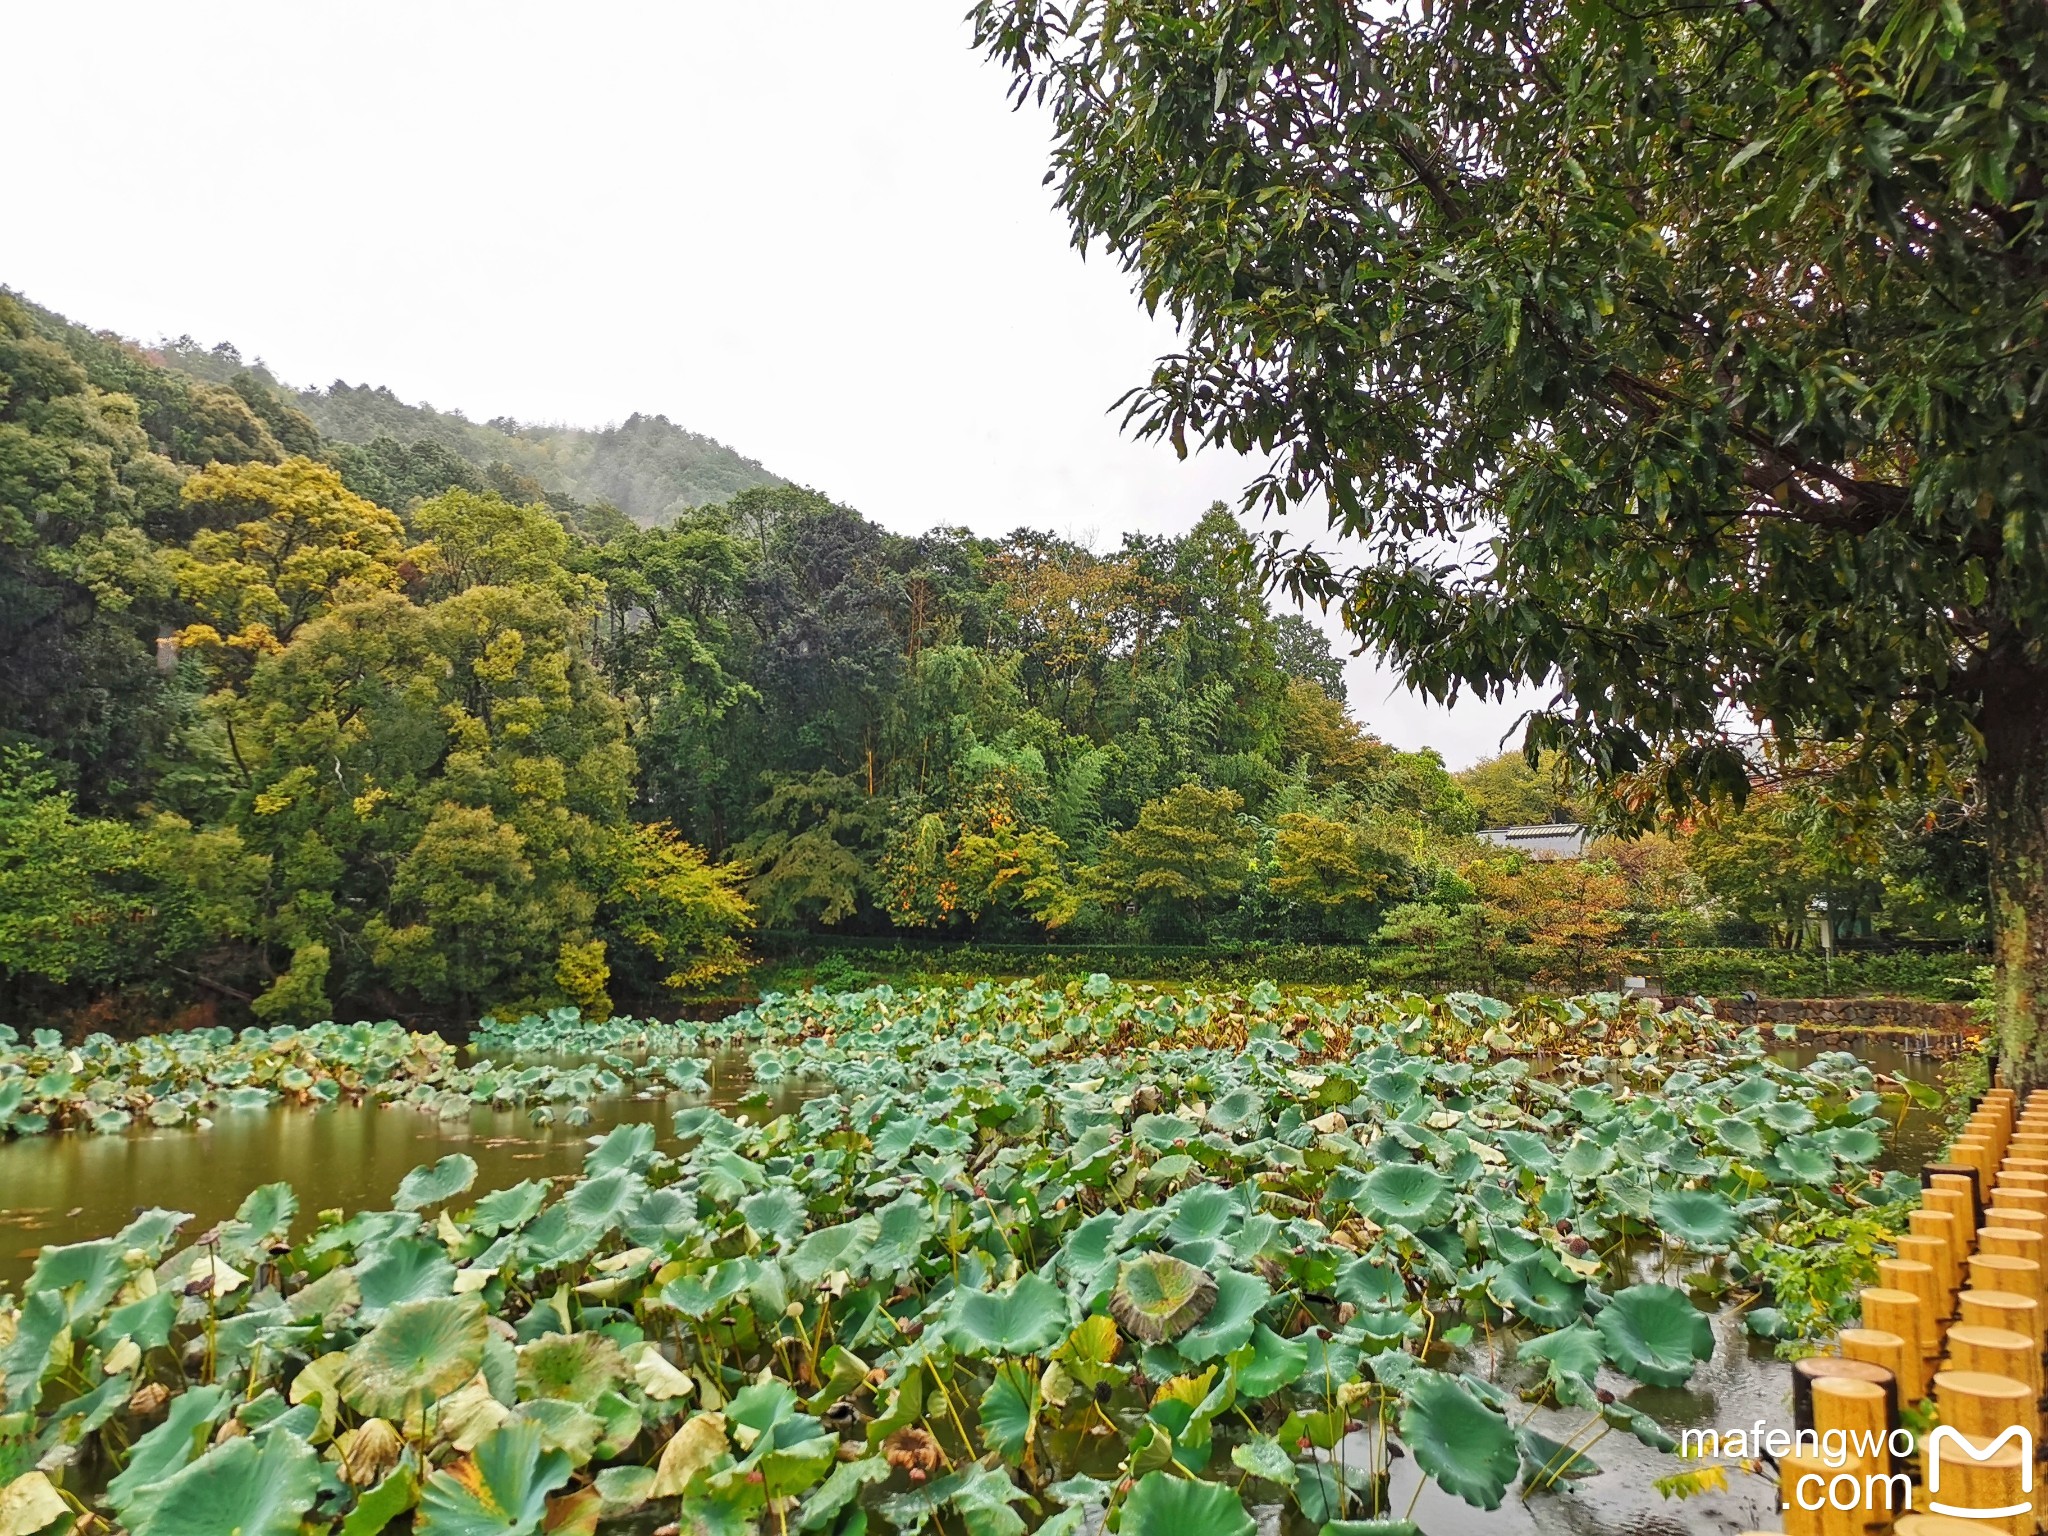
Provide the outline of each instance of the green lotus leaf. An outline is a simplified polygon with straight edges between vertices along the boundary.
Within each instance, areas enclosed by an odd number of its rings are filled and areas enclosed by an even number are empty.
[[[1761,1159],[1767,1151],[1767,1144],[1763,1129],[1745,1116],[1728,1115],[1716,1121],[1713,1128],[1714,1137],[1733,1154],[1754,1161]]]
[[[580,1227],[602,1231],[617,1225],[635,1205],[645,1190],[645,1184],[637,1175],[623,1169],[615,1169],[608,1172],[585,1178],[570,1188],[561,1202],[570,1219]]]
[[[950,1333],[957,1350],[971,1354],[1039,1355],[1064,1338],[1069,1324],[1064,1297],[1050,1282],[1035,1273],[1023,1275],[1009,1292],[962,1291],[956,1299]]]
[[[148,1508],[153,1507],[155,1487],[192,1462],[207,1444],[212,1425],[227,1412],[230,1402],[225,1387],[210,1385],[192,1389],[172,1397],[165,1421],[141,1436],[130,1449],[123,1470],[108,1483],[107,1500],[130,1530],[140,1527]]]
[[[1123,1503],[1119,1528],[1120,1536],[1245,1536],[1255,1536],[1256,1526],[1236,1492],[1226,1484],[1196,1480],[1160,1471],[1151,1471],[1140,1477]]]
[[[168,1342],[175,1323],[180,1295],[174,1290],[160,1290],[153,1295],[109,1309],[93,1338],[102,1348],[111,1348],[124,1338],[132,1339],[137,1347],[146,1351],[161,1347]]]
[[[1200,1137],[1202,1127],[1187,1119],[1179,1116],[1163,1114],[1142,1114],[1133,1121],[1133,1133],[1141,1144],[1162,1151],[1171,1148],[1176,1141],[1192,1141]]]
[[[723,1262],[702,1273],[681,1276],[669,1282],[658,1295],[662,1304],[695,1319],[707,1318],[728,1302],[749,1290],[760,1267],[754,1260],[739,1258]]]
[[[1266,1121],[1263,1099],[1251,1089],[1240,1087],[1222,1095],[1210,1105],[1206,1118],[1211,1125],[1227,1133],[1246,1132],[1256,1133],[1264,1128]]]
[[[476,1229],[487,1234],[522,1228],[539,1212],[547,1197],[548,1185],[541,1180],[529,1180],[487,1194],[477,1201],[473,1213],[473,1223]]]
[[[482,1363],[488,1331],[482,1301],[473,1295],[402,1302],[391,1307],[375,1328],[348,1351],[348,1362],[337,1383],[343,1399],[359,1413],[399,1421],[471,1380]]]
[[[914,1116],[893,1120],[876,1132],[872,1141],[872,1153],[877,1164],[886,1167],[902,1161],[932,1130],[929,1122]]]
[[[628,1238],[637,1245],[659,1249],[675,1242],[697,1227],[697,1208],[694,1195],[671,1186],[646,1191],[620,1225]]]
[[[1514,1432],[1508,1422],[1454,1377],[1432,1371],[1420,1373],[1404,1389],[1399,1423],[1401,1436],[1421,1467],[1447,1491],[1484,1510],[1498,1509],[1521,1464]]]
[[[1765,1076],[1750,1074],[1738,1081],[1728,1093],[1728,1101],[1738,1109],[1755,1109],[1771,1103],[1779,1097],[1777,1085]]]
[[[418,1502],[419,1488],[417,1473],[409,1462],[402,1462],[374,1487],[361,1494],[340,1528],[339,1536],[378,1536],[403,1515],[412,1510]]]
[[[63,1246],[42,1248],[30,1277],[28,1290],[61,1300],[63,1316],[74,1325],[97,1316],[132,1274],[119,1239],[101,1239]]]
[[[1642,1443],[1652,1449],[1670,1453],[1679,1449],[1678,1441],[1661,1425],[1644,1413],[1617,1399],[1600,1405],[1601,1416],[1611,1426],[1627,1431]]]
[[[1071,1277],[1088,1282],[1112,1264],[1124,1246],[1123,1219],[1117,1211],[1105,1211],[1082,1222],[1069,1233],[1060,1253],[1061,1268]]]
[[[586,1405],[630,1378],[631,1372],[617,1344],[607,1335],[587,1332],[573,1334],[549,1333],[518,1348],[516,1377],[520,1399],[555,1399]]]
[[[301,1518],[310,1510],[322,1484],[318,1456],[303,1440],[287,1432],[233,1438],[215,1447],[150,1489],[147,1515],[132,1527],[136,1536],[218,1536],[227,1531],[239,1536],[298,1536]]]
[[[622,1169],[640,1171],[652,1162],[655,1144],[654,1127],[643,1122],[617,1125],[601,1140],[596,1143],[586,1158],[584,1168],[586,1175],[594,1176]]]
[[[1251,1475],[1284,1487],[1292,1488],[1299,1479],[1299,1474],[1288,1451],[1272,1436],[1255,1434],[1232,1448],[1231,1463]]]
[[[869,1485],[887,1481],[893,1470],[882,1456],[867,1456],[851,1462],[840,1462],[821,1485],[806,1498],[790,1527],[797,1531],[826,1531],[848,1529],[835,1523],[837,1517],[857,1500],[862,1489]]]
[[[862,1267],[872,1243],[877,1224],[873,1219],[862,1219],[819,1229],[805,1236],[786,1260],[791,1276],[802,1286],[815,1286],[827,1275],[835,1271],[857,1273]]]
[[[1694,1307],[1683,1291],[1660,1283],[1635,1285],[1615,1294],[1594,1321],[1611,1363],[1630,1376],[1655,1386],[1678,1387],[1689,1379],[1697,1362],[1712,1357],[1714,1338],[1708,1319]]]
[[[401,1237],[388,1242],[373,1260],[357,1268],[356,1277],[366,1318],[374,1319],[393,1307],[406,1303],[451,1295],[455,1278],[455,1268],[441,1243],[420,1237]]]
[[[1199,1184],[1185,1191],[1173,1201],[1173,1218],[1164,1235],[1175,1245],[1220,1238],[1224,1235],[1237,1208],[1228,1192],[1215,1184]]]
[[[1039,1402],[1039,1384],[1037,1376],[1015,1361],[1004,1361],[978,1403],[984,1444],[1012,1465],[1021,1465],[1035,1432]]]
[[[1841,1127],[1827,1134],[1827,1139],[1835,1156],[1845,1162],[1860,1164],[1868,1163],[1883,1151],[1883,1141],[1876,1132],[1862,1127]]]
[[[1166,1253],[1150,1252],[1121,1263],[1110,1301],[1110,1312],[1129,1335],[1148,1343],[1161,1343],[1185,1333],[1206,1316],[1217,1299],[1217,1283],[1208,1273]]]
[[[1662,1232],[1691,1248],[1708,1251],[1722,1251],[1729,1247],[1742,1230],[1742,1221],[1726,1197],[1707,1190],[1659,1191],[1651,1196],[1650,1205],[1652,1216]]]
[[[876,1226],[874,1236],[860,1259],[868,1273],[878,1280],[893,1283],[914,1267],[923,1253],[932,1231],[931,1218],[926,1204],[914,1196],[906,1195],[875,1212]]]
[[[1590,1137],[1580,1136],[1573,1140],[1558,1161],[1558,1169],[1567,1177],[1576,1181],[1588,1181],[1609,1172],[1617,1162],[1617,1152],[1613,1146]]]
[[[1258,1323],[1248,1342],[1231,1356],[1239,1372],[1238,1391],[1241,1397],[1255,1400],[1270,1396],[1300,1379],[1307,1367],[1308,1353],[1304,1343],[1281,1336],[1263,1323]]]
[[[191,1214],[158,1207],[153,1207],[135,1216],[115,1238],[124,1251],[133,1248],[142,1250],[147,1258],[154,1264],[161,1256],[164,1248],[181,1227],[192,1219]]]
[[[443,1157],[433,1164],[417,1167],[405,1176],[393,1198],[393,1206],[399,1210],[414,1211],[443,1203],[467,1191],[474,1182],[478,1172],[476,1162],[466,1154],[456,1153]]]
[[[1613,1117],[1617,1109],[1613,1096],[1605,1091],[1582,1086],[1568,1094],[1568,1101],[1575,1112],[1589,1125],[1599,1125]]]
[[[1175,1340],[1176,1347],[1184,1358],[1197,1364],[1231,1353],[1250,1341],[1259,1310],[1272,1298],[1271,1288],[1264,1279],[1228,1268],[1215,1275],[1216,1296],[1205,1316]]]
[[[1493,1140],[1514,1165],[1540,1175],[1550,1172],[1556,1165],[1556,1159],[1550,1145],[1544,1138],[1525,1131],[1505,1129],[1493,1132]]]
[[[1579,1448],[1566,1445],[1524,1425],[1515,1432],[1522,1465],[1524,1489],[1533,1492],[1554,1488],[1566,1482],[1598,1474],[1601,1468]]]
[[[477,1447],[468,1462],[434,1472],[425,1482],[415,1523],[421,1536],[532,1536],[542,1528],[548,1494],[568,1480],[573,1470],[569,1457],[559,1450],[543,1451],[541,1425],[515,1420],[490,1433]]]
[[[513,1411],[510,1422],[534,1424],[541,1431],[541,1447],[548,1452],[558,1451],[568,1456],[572,1467],[581,1466],[590,1461],[608,1432],[605,1418],[580,1404],[554,1398],[541,1398],[519,1403]]]
[[[298,1200],[291,1184],[279,1181],[260,1186],[248,1194],[237,1209],[234,1220],[245,1227],[249,1238],[256,1241],[281,1237],[287,1233],[298,1211]]]
[[[1393,1265],[1365,1256],[1360,1256],[1346,1261],[1338,1271],[1331,1289],[1337,1298],[1363,1310],[1405,1309],[1409,1298],[1400,1271]]]
[[[1764,1164],[1764,1170],[1775,1183],[1787,1183],[1823,1187],[1832,1181],[1835,1171],[1833,1156],[1828,1148],[1808,1138],[1795,1138],[1782,1143]]]
[[[1792,1134],[1801,1133],[1811,1130],[1817,1122],[1813,1112],[1805,1105],[1793,1100],[1778,1100],[1767,1105],[1762,1112],[1763,1121],[1781,1133]]]
[[[1529,1321],[1548,1328],[1562,1328],[1578,1319],[1585,1304],[1586,1284],[1559,1273],[1557,1268],[1543,1253],[1535,1253],[1507,1265],[1489,1285],[1489,1294],[1497,1303]]]
[[[1405,1068],[1373,1074],[1367,1085],[1367,1092],[1374,1099],[1387,1106],[1400,1106],[1408,1104],[1416,1098],[1421,1088],[1420,1076],[1413,1070]]]
[[[1441,1174],[1420,1164],[1394,1163],[1379,1166],[1366,1177],[1359,1203],[1382,1225],[1398,1225],[1412,1229],[1439,1224],[1449,1215],[1453,1203],[1451,1186]]]
[[[1545,1385],[1561,1402],[1588,1409],[1597,1406],[1596,1379],[1603,1360],[1599,1335],[1590,1327],[1581,1323],[1522,1342],[1517,1349],[1518,1361],[1541,1364],[1545,1370]]]
[[[783,1244],[792,1243],[802,1234],[807,1220],[807,1208],[801,1193],[792,1186],[779,1185],[747,1197],[740,1202],[740,1210],[748,1226],[755,1232]]]

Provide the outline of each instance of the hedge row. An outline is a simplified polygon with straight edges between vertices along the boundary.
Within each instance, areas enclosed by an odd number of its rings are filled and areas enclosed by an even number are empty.
[[[1124,980],[1241,988],[1261,979],[1306,986],[1368,986],[1386,990],[1488,990],[1510,995],[1529,989],[1516,975],[1449,974],[1437,957],[1415,950],[1289,943],[1193,946],[1119,944],[1019,945],[782,936],[782,942],[765,945],[771,960],[759,983],[768,988],[813,979],[831,986],[860,986],[879,980],[938,980],[1035,975],[1063,981],[1099,972]],[[1737,996],[1744,992],[1779,998],[1883,996],[1965,1002],[1982,995],[1987,974],[1981,957],[1960,953],[1843,953],[1830,962],[1822,953],[1744,949],[1617,951],[1609,986],[1626,971],[1649,976],[1669,995]]]

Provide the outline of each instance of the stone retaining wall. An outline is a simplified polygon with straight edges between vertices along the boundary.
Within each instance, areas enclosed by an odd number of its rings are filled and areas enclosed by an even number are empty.
[[[1983,1031],[1973,1004],[1890,998],[1772,999],[1749,1001],[1738,999],[1715,999],[1713,1006],[1717,1017],[1744,1024],[1770,1025],[1788,1023],[1824,1031],[1884,1030],[1956,1035]]]

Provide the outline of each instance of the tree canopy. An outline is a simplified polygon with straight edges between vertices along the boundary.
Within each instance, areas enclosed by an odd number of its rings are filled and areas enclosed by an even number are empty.
[[[1542,819],[1564,804],[1554,762],[1495,761],[1463,772],[1376,739],[1345,704],[1342,666],[1321,626],[1272,602],[1254,538],[1225,507],[1200,510],[1182,531],[1093,548],[1042,531],[898,533],[810,488],[760,484],[651,529],[446,453],[335,443],[250,369],[196,382],[126,345],[0,299],[0,582],[17,601],[0,615],[18,650],[0,673],[0,998],[35,1011],[102,997],[177,1000],[198,987],[271,1020],[315,1020],[338,1008],[444,1017],[572,1002],[591,1011],[733,985],[756,929],[777,946],[825,934],[1205,946],[1231,941],[1374,945],[1415,985],[1503,987],[1607,977],[1643,946],[1727,939],[1798,947],[1825,906],[1844,942],[1970,941],[1982,935],[1982,841],[1966,801],[1933,793],[1898,808],[1880,837],[1846,834],[1850,797],[1819,781],[1745,813],[1717,813],[1663,844],[1604,845],[1584,871],[1557,871],[1474,839],[1483,822]]]
[[[1989,826],[2008,1060],[2025,1076],[2048,1070],[2036,1027],[2048,992],[2048,533],[2042,152],[2048,128],[2048,15],[1971,1],[1732,3],[1647,10],[1571,0],[1358,7],[1346,0],[1057,7],[1042,0],[981,0],[976,39],[1054,119],[1053,179],[1078,243],[1105,245],[1183,337],[1129,402],[1140,432],[1271,455],[1248,500],[1276,509],[1326,497],[1338,547],[1272,547],[1294,588],[1341,603],[1347,624],[1437,697],[1535,682],[1553,691],[1526,736],[1602,779],[1631,818],[1745,795],[1753,777],[1799,763],[1873,799],[1914,787],[1979,797]]]

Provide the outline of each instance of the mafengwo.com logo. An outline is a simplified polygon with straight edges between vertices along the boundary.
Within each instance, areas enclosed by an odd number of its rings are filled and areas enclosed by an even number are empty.
[[[2029,1513],[2033,1507],[2032,1497],[2034,1454],[2033,1437],[2027,1429],[2015,1425],[1987,1442],[1981,1450],[1951,1426],[1939,1426],[1930,1433],[1927,1443],[1927,1508],[1930,1513],[1963,1518],[1996,1519]],[[1939,1499],[1945,1455],[1951,1465],[1958,1456],[1980,1463],[1989,1461],[2002,1447],[2016,1441],[2019,1449],[2020,1491],[2029,1497],[2001,1507],[1950,1504]]]
[[[1884,1512],[1903,1514],[1916,1508],[1912,1480],[1905,1472],[1888,1469],[1912,1462],[1920,1442],[1904,1427],[1887,1432],[1831,1430],[1825,1433],[1767,1428],[1760,1420],[1752,1428],[1730,1432],[1695,1429],[1681,1430],[1679,1452],[1682,1457],[1771,1458],[1779,1463],[1782,1507],[1812,1513],[1828,1510],[1872,1516]],[[1939,1426],[1927,1436],[1923,1512],[1965,1519],[1998,1520],[2028,1513],[2033,1509],[2034,1440],[2030,1430],[2016,1426],[1977,1444],[1950,1426]],[[1990,1463],[2006,1446],[2017,1446],[2016,1464],[2020,1502],[1994,1504],[1961,1502],[1959,1465]],[[1788,1456],[1802,1458],[1807,1465],[1785,1462]]]

